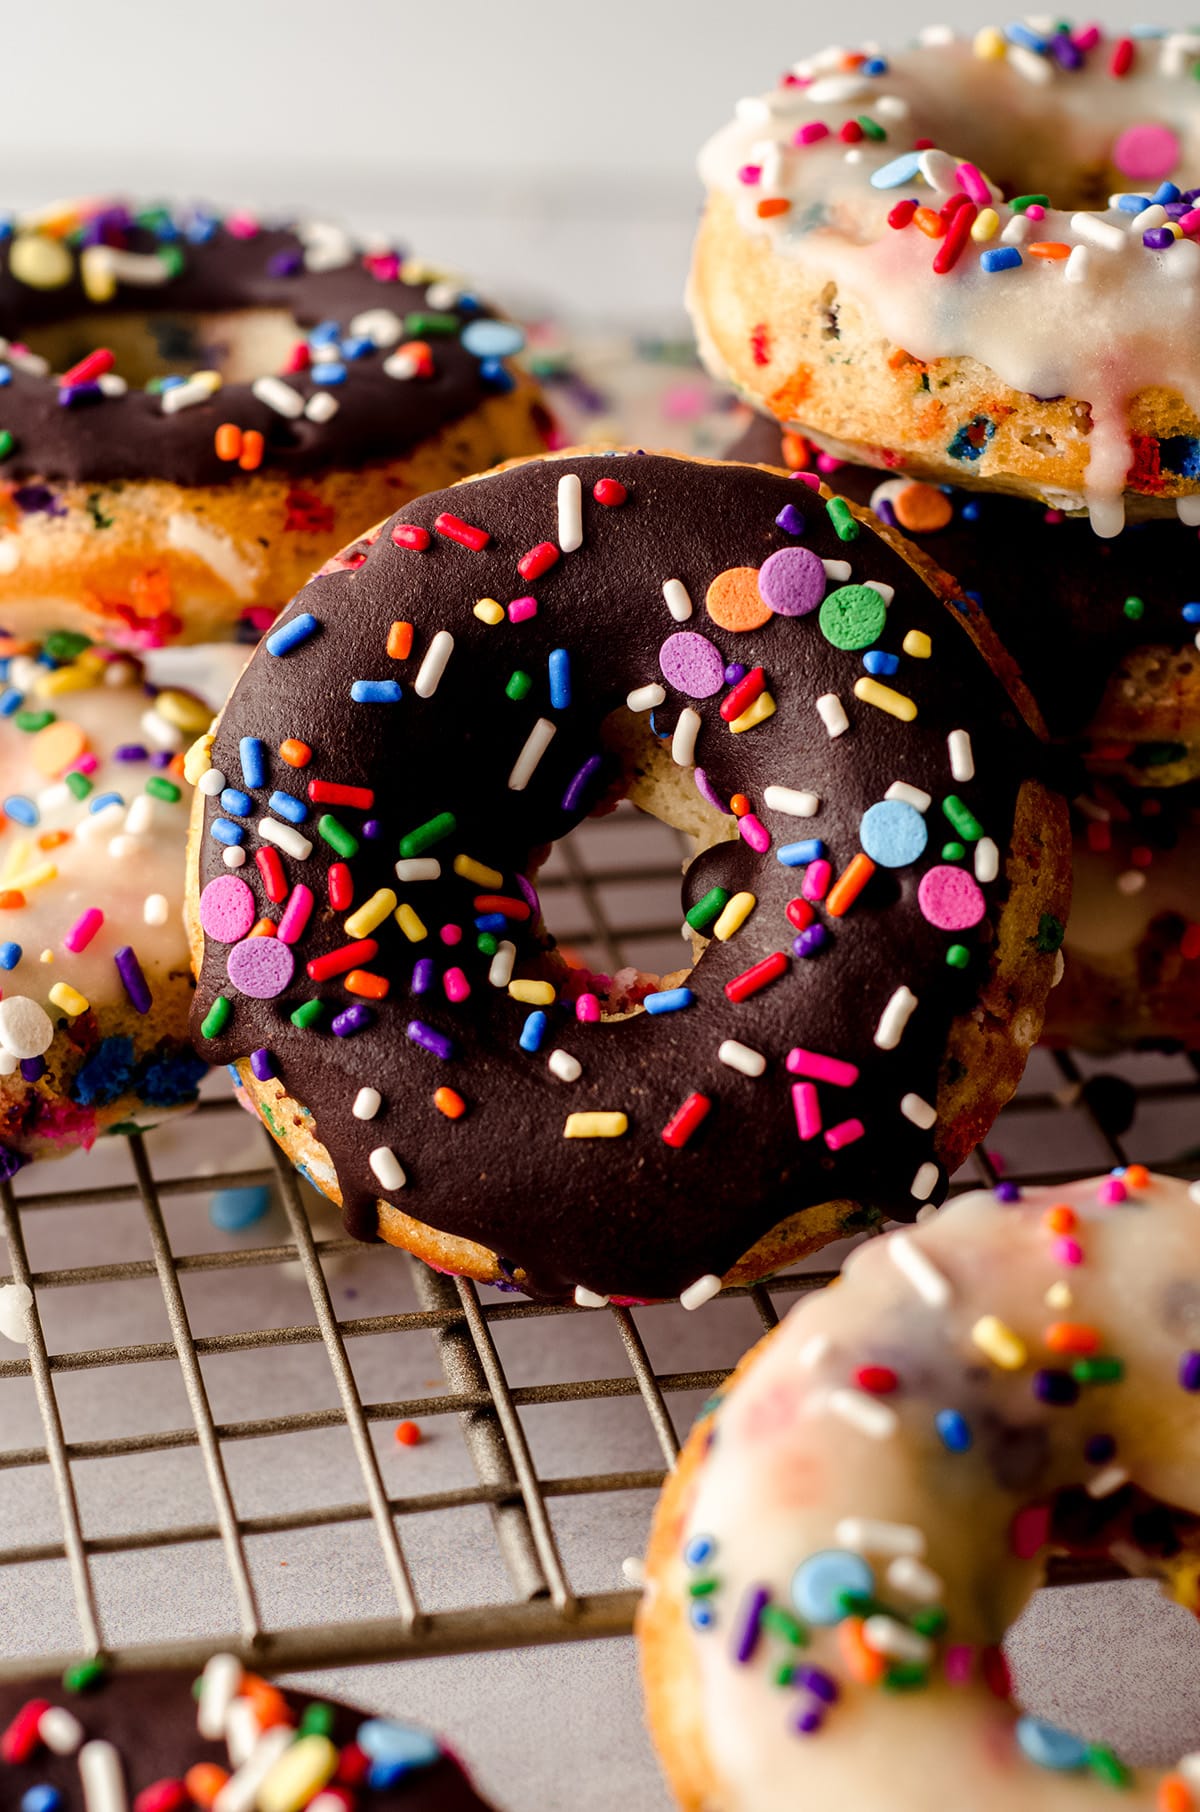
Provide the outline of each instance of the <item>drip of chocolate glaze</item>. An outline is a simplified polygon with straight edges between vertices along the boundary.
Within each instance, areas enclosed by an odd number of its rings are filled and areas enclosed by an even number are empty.
[[[952,1020],[975,1008],[993,957],[1018,790],[1042,754],[966,629],[972,614],[939,599],[902,557],[869,531],[841,542],[819,497],[783,477],[661,456],[608,454],[528,464],[415,502],[391,520],[434,531],[427,553],[397,547],[387,525],[357,568],[317,575],[280,620],[309,611],[321,629],[286,659],[258,648],[217,729],[212,763],[240,787],[239,738],[262,737],[271,769],[248,822],[248,846],[272,786],[302,789],[274,753],[289,736],[312,746],[311,777],[375,788],[377,834],[353,857],[356,905],[388,885],[417,910],[430,936],[408,945],[389,918],[376,934],[390,993],[356,1037],[330,1036],[330,1016],[351,1004],[339,979],[311,984],[304,962],[347,941],[340,918],[324,907],[328,867],[338,858],[308,821],[312,857],[283,863],[318,899],[288,989],[276,1000],[245,999],[228,981],[226,946],[207,940],[192,1025],[204,1054],[226,1063],[266,1048],[286,1089],[308,1108],[335,1164],[351,1230],[368,1237],[377,1225],[371,1151],[393,1148],[409,1181],[387,1198],[416,1219],[495,1250],[530,1292],[560,1298],[581,1283],[605,1295],[671,1297],[702,1275],[723,1272],[785,1215],[842,1196],[903,1218],[945,1193],[946,1173],[914,1197],[917,1169],[938,1157],[938,1139],[899,1111],[909,1091],[933,1103]],[[696,1000],[680,1012],[585,1025],[556,1005],[539,1055],[517,1045],[529,1008],[487,984],[488,959],[473,950],[475,886],[451,872],[459,852],[503,871],[510,894],[532,851],[564,835],[595,803],[604,780],[564,811],[567,783],[602,746],[602,724],[632,689],[660,680],[660,645],[675,631],[661,588],[678,577],[696,606],[688,628],[711,639],[725,664],[763,665],[777,713],[748,732],[731,734],[714,697],[690,700],[670,688],[655,727],[668,734],[685,705],[702,717],[695,758],[722,799],[744,792],[774,840],[764,857],[734,836],[695,860],[683,880],[684,909],[716,885],[755,894],[757,907],[730,941],[708,943],[689,982]],[[907,724],[853,696],[864,658],[826,641],[815,616],[775,616],[750,633],[722,629],[704,610],[713,578],[795,545],[852,565],[853,578],[896,588],[880,643],[902,662],[890,684],[918,704],[917,720]],[[927,854],[907,869],[879,868],[846,917],[827,919],[827,946],[812,959],[795,958],[785,905],[800,891],[801,872],[777,861],[779,845],[818,836],[839,875],[859,850],[859,820],[896,780],[930,793]],[[921,915],[917,884],[952,834],[941,803],[952,792],[964,799],[1001,850],[1000,878],[985,888],[986,916],[973,931],[948,936]],[[796,1045],[857,1064],[853,1087],[819,1086],[825,1127],[860,1118],[866,1135],[834,1152],[822,1137],[800,1142],[784,1059]],[[555,534],[556,485],[569,472],[583,484],[584,543],[532,583],[518,574],[518,558]],[[440,880],[399,886],[393,869],[402,835],[449,810],[458,831],[429,852],[443,862]],[[418,999],[409,991],[415,958],[464,968],[473,992],[454,1007],[439,983]],[[788,955],[787,974],[739,1005],[726,998],[724,984],[777,951]],[[433,698],[419,699],[410,683],[434,633],[452,632],[454,650]],[[661,1130],[693,1091],[713,1102],[706,1121],[682,1150],[665,1144]],[[919,998],[897,1050],[874,1044],[880,1014],[902,984]],[[556,732],[526,789],[509,789],[509,772],[539,716]],[[565,1139],[568,1113],[625,1112],[625,1137]],[[475,599],[509,600],[534,593],[538,615],[490,628],[472,613]],[[812,790],[822,802],[815,818],[788,818],[763,806],[768,785]],[[768,1073],[754,1081],[717,1061],[726,1038],[764,1053]],[[353,705],[353,681],[398,677],[405,693],[397,705]],[[469,551],[434,530],[443,510],[489,532],[485,551]],[[572,704],[555,711],[547,693],[548,656],[570,651]],[[946,736],[961,727],[973,737],[975,779],[952,781]],[[454,1039],[456,1058],[443,1063],[405,1036],[413,1018]],[[229,872],[209,831],[221,805],[207,800],[199,886]],[[852,727],[831,739],[815,702],[831,692],[842,698]],[[394,620],[414,624],[412,658],[389,661],[384,644]],[[293,1028],[289,1014],[314,995],[328,1003],[321,1030]],[[222,992],[234,1009],[219,1038],[199,1037],[201,1022]],[[583,1076],[566,1085],[546,1068],[554,1046],[578,1057]],[[469,1107],[450,1123],[432,1101],[440,1084],[455,1087]],[[592,501],[593,484],[610,476],[629,488],[620,508]],[[384,1097],[376,1119],[356,1120],[351,1105],[364,1084]],[[517,977],[539,972],[534,946],[518,924]],[[931,659],[899,654],[909,630],[929,634]],[[524,702],[506,696],[506,680],[519,667],[534,683]],[[776,524],[788,504],[807,518],[802,539]],[[251,860],[242,868],[260,912],[271,912]],[[951,941],[970,947],[968,968],[946,965]],[[1058,927],[1028,960],[1051,964]],[[465,928],[453,950],[438,939],[447,922]]]

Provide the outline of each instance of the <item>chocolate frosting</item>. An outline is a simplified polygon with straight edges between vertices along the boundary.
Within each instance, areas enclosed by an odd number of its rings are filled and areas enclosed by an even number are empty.
[[[993,955],[1016,799],[1040,752],[965,627],[973,612],[937,598],[907,562],[869,530],[841,541],[819,493],[748,467],[712,466],[666,456],[603,454],[527,464],[415,502],[390,520],[359,564],[315,577],[279,621],[311,615],[320,628],[282,658],[259,646],[217,727],[211,761],[233,787],[244,786],[239,739],[262,738],[269,770],[242,825],[251,854],[272,788],[303,794],[309,779],[374,788],[367,811],[315,806],[301,830],[313,843],[308,860],[281,856],[288,880],[311,888],[317,905],[295,952],[295,978],[276,999],[249,999],[229,980],[230,947],[207,938],[192,1029],[204,1054],[226,1062],[264,1051],[286,1089],[309,1108],[336,1167],[350,1228],[369,1237],[380,1192],[369,1159],[382,1146],[396,1153],[408,1185],[382,1194],[411,1217],[490,1247],[531,1293],[665,1297],[729,1266],[785,1215],[842,1196],[903,1218],[946,1192],[937,1129],[923,1131],[900,1108],[911,1093],[934,1103],[951,1020],[974,1007]],[[478,886],[452,872],[460,853],[503,872],[502,894],[517,895],[534,851],[568,832],[616,781],[617,758],[605,752],[604,722],[631,690],[661,681],[661,647],[681,630],[703,636],[726,665],[763,666],[776,714],[735,735],[718,713],[723,694],[690,698],[670,684],[652,727],[667,743],[685,707],[699,714],[695,760],[721,802],[740,792],[771,836],[765,855],[735,837],[699,856],[684,876],[681,909],[718,887],[753,892],[758,904],[732,938],[708,943],[689,981],[695,999],[682,1010],[586,1025],[559,998],[536,1055],[518,1043],[531,1008],[488,983],[489,958],[475,949]],[[887,684],[918,706],[910,723],[855,696],[865,655],[833,645],[813,614],[772,616],[749,632],[722,628],[705,609],[712,581],[790,547],[851,564],[853,580],[895,587],[878,644],[900,663]],[[898,781],[931,794],[925,854],[901,868],[882,865],[842,918],[814,908],[827,940],[814,957],[796,956],[786,907],[816,875],[778,860],[779,847],[819,838],[838,877],[860,850],[860,819]],[[355,907],[388,886],[419,913],[429,936],[413,945],[387,917],[366,967],[390,983],[356,1036],[332,1036],[331,1018],[353,1004],[339,977],[313,984],[304,964],[347,943],[342,917],[326,907],[329,866],[340,860],[314,826],[326,809],[364,840],[352,861]],[[981,922],[962,933],[937,929],[918,904],[918,885],[955,835],[941,808],[956,794],[999,848],[999,877],[982,887]],[[786,1056],[797,1046],[856,1066],[853,1086],[818,1084],[823,1133],[800,1140]],[[582,481],[583,543],[531,582],[517,568],[526,551],[556,536],[556,487],[570,473]],[[394,870],[400,838],[448,811],[457,829],[426,853],[442,862],[440,878],[401,885]],[[436,633],[446,630],[455,646],[433,697],[419,697],[412,683]],[[694,1091],[712,1102],[707,1118],[682,1149],[663,1141],[663,1130]],[[209,797],[199,858],[201,889],[230,873],[213,833],[222,805]],[[881,1016],[902,985],[919,1000],[895,1049],[874,1043]],[[524,791],[507,781],[539,718],[556,731]],[[737,1005],[724,986],[778,952],[787,973]],[[625,1113],[624,1137],[564,1137],[568,1114]],[[815,817],[787,816],[763,802],[768,786],[810,790],[821,799]],[[537,615],[490,626],[473,613],[476,599],[509,601],[533,594]],[[767,1074],[755,1080],[717,1060],[722,1041],[734,1039],[767,1057]],[[487,548],[475,552],[435,531],[447,510],[489,533]],[[946,737],[961,728],[973,739],[975,778],[952,779]],[[353,682],[398,678],[404,693],[397,704],[354,704]],[[511,923],[518,979],[545,971],[527,925]],[[570,705],[554,708],[546,679],[554,650],[570,658]],[[668,579],[682,580],[695,607],[688,623],[673,622],[662,593]],[[454,1041],[446,1062],[405,1035],[413,1019]],[[841,698],[850,728],[832,738],[816,706],[824,694]],[[312,746],[312,765],[296,774],[275,753],[287,737]],[[412,656],[390,660],[384,646],[394,622],[413,624]],[[314,996],[328,1003],[320,1027],[300,1030],[288,1016]],[[583,1075],[566,1084],[546,1064],[556,1046],[579,1059]],[[232,1004],[224,1031],[206,1040],[200,1029],[219,994]],[[274,916],[252,859],[237,871],[253,889],[255,914]],[[452,1006],[441,978],[454,965],[469,979],[470,997]],[[463,1096],[466,1115],[447,1120],[432,1097],[444,1085]],[[383,1096],[377,1117],[363,1121],[350,1111],[363,1086]],[[593,486],[616,478],[629,494],[616,508],[594,501]],[[570,808],[563,807],[572,779],[598,754],[604,760]],[[1051,922],[1029,960],[1050,963],[1062,928]],[[866,1132],[833,1150],[824,1133],[858,1119]],[[395,544],[402,526],[432,532],[427,552]],[[519,703],[505,693],[515,670],[529,674],[533,689]],[[931,658],[902,651],[911,631],[929,635]],[[430,962],[430,991],[413,996],[415,960]],[[459,925],[463,940],[448,948],[439,932]],[[956,943],[967,966],[947,965]]]
[[[85,1740],[104,1739],[116,1746],[123,1764],[130,1806],[139,1791],[163,1780],[181,1780],[191,1767],[207,1762],[229,1770],[229,1756],[225,1741],[211,1742],[198,1735],[195,1704],[188,1676],[166,1670],[110,1673],[100,1685],[84,1693],[69,1693],[58,1678],[0,1683],[0,1735],[29,1701],[42,1700],[67,1708],[85,1728]],[[416,1768],[388,1788],[355,1787],[355,1805],[363,1812],[469,1812],[486,1806],[453,1758],[444,1754],[429,1767]],[[85,1812],[77,1755],[57,1756],[40,1745],[27,1762],[0,1762],[0,1805],[4,1812],[17,1812],[25,1793],[38,1784],[54,1786],[61,1795],[61,1812]],[[363,1720],[372,1715],[331,1700],[280,1688],[297,1725],[308,1705],[329,1705],[334,1712],[331,1739],[339,1749],[352,1743]]]
[[[116,205],[89,216],[82,238],[136,254],[167,255],[181,267],[167,282],[153,286],[118,281],[109,301],[90,301],[80,274],[81,245],[73,247],[71,280],[53,289],[34,288],[12,275],[12,239],[0,245],[0,337],[19,343],[31,329],[95,316],[81,351],[103,341],[101,323],[105,314],[146,314],[163,346],[188,345],[192,326],[184,318],[203,313],[266,309],[291,311],[302,330],[336,322],[344,339],[354,318],[369,310],[390,309],[411,327],[401,338],[428,343],[433,359],[432,376],[398,380],[385,372],[386,347],[346,361],[346,381],[327,389],[339,406],[328,421],[285,418],[256,397],[248,383],[225,384],[212,398],[169,415],[163,412],[161,395],[131,388],[122,396],[83,394],[68,408],[53,377],[34,375],[13,357],[10,380],[0,391],[0,428],[13,436],[13,448],[0,462],[0,478],[102,482],[151,478],[188,486],[227,483],[245,477],[237,462],[217,457],[214,433],[225,422],[262,433],[266,443],[263,465],[293,473],[349,467],[402,454],[469,413],[511,378],[489,372],[460,340],[467,322],[492,316],[486,305],[461,294],[451,306],[431,306],[426,284],[400,281],[397,254],[364,255],[346,244],[346,262],[333,270],[307,268],[305,242],[292,227],[238,227],[207,220],[203,243],[187,238],[188,221],[160,218],[152,231]],[[307,369],[287,373],[285,382],[306,402],[321,388]],[[221,348],[193,345],[188,358],[194,369],[219,362]],[[409,317],[445,316],[436,333]]]
[[[975,595],[1019,665],[1053,735],[1074,738],[1086,732],[1110,680],[1127,654],[1151,644],[1177,649],[1194,643],[1199,625],[1182,617],[1183,606],[1200,599],[1200,545],[1196,529],[1166,518],[1128,524],[1120,535],[1103,540],[1084,519],[1060,515],[1034,500],[995,493],[949,490],[954,515],[943,528],[913,538],[970,593]],[[758,416],[731,446],[727,457],[779,466],[784,463],[779,425]],[[891,474],[872,467],[838,464],[829,481],[838,492],[864,505]],[[1126,614],[1128,599],[1141,600],[1141,612]]]

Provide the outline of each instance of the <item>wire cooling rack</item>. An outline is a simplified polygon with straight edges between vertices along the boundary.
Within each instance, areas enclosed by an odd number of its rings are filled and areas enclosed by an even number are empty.
[[[834,1272],[809,1268],[722,1298],[690,1317],[677,1306],[591,1311],[547,1307],[440,1276],[398,1254],[357,1246],[216,1079],[194,1115],[57,1165],[42,1165],[0,1189],[10,1279],[33,1290],[25,1349],[0,1340],[0,1678],[102,1652],[120,1664],[198,1666],[217,1645],[271,1671],[532,1645],[628,1633],[638,1593],[620,1577],[619,1548],[638,1550],[656,1493],[691,1418],[747,1346],[799,1293],[821,1287]],[[1129,1160],[1200,1175],[1200,1071],[1194,1058],[1140,1057],[1117,1067],[1037,1052],[1023,1089],[955,1185],[963,1189],[998,1176],[1045,1183]],[[679,840],[625,807],[559,844],[540,883],[550,925],[593,968],[679,966]],[[212,1190],[271,1187],[271,1216],[243,1234],[220,1234],[207,1213]],[[397,1449],[391,1431],[409,1418],[426,1434],[421,1447]],[[604,1537],[618,1547],[597,1564]]]

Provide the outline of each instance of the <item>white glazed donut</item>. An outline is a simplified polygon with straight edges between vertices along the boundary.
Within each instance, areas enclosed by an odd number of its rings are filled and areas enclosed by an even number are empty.
[[[1072,30],[1042,21],[961,37],[940,28],[900,53],[830,51],[792,66],[772,93],[739,102],[736,118],[706,146],[700,165],[710,196],[697,244],[689,299],[708,366],[758,406],[847,456],[941,480],[1027,492],[1074,512],[1089,507],[1098,533],[1117,533],[1125,513],[1179,512],[1200,521],[1200,208],[1200,119],[1193,68],[1200,56],[1200,35],[1179,32],[1113,40],[1094,26]]]
[[[925,1812],[940,1802],[984,1812],[1078,1812],[1110,1803],[1111,1785],[1122,1785],[1130,1812],[1183,1812],[1200,1805],[1200,1755],[1163,1778],[1017,1711],[999,1644],[1055,1550],[1107,1554],[1167,1582],[1173,1596],[1195,1610],[1200,1546],[1200,1188],[1134,1167],[1062,1189],[972,1193],[918,1227],[866,1242],[853,1253],[840,1286],[815,1293],[744,1362],[725,1401],[698,1424],[658,1509],[640,1629],[652,1729],[681,1806],[713,1812]]]

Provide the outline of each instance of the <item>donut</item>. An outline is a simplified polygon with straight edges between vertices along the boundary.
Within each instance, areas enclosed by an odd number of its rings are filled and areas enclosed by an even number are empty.
[[[871,506],[920,545],[985,608],[1032,689],[1052,735],[1075,746],[1095,771],[1147,786],[1174,785],[1200,775],[1200,604],[1198,600],[1196,531],[1177,521],[1139,521],[1114,540],[1100,540],[1083,523],[1029,500],[926,484],[921,480],[882,476],[876,468],[815,458],[807,443],[760,417],[736,439],[725,456],[780,466],[815,466],[845,496]],[[893,449],[880,448],[882,463],[895,465]]]
[[[0,1683],[0,1803],[13,1812],[228,1812],[350,1812],[468,1812],[485,1806],[460,1765],[428,1731],[405,1721],[369,1715],[344,1704],[285,1688],[245,1671],[234,1656],[219,1653],[208,1661],[192,1695],[186,1676],[167,1670],[105,1673],[100,1663],[86,1661],[59,1678]]]
[[[702,353],[711,370],[758,406],[843,456],[870,461],[889,444],[912,475],[1039,497],[1071,514],[1088,511],[1097,534],[1115,535],[1129,516],[1175,514],[1200,522],[1200,357],[1192,328],[1200,279],[1200,189],[1181,188],[1200,165],[1193,68],[1200,39],[1185,31],[1115,39],[1093,26],[1076,29],[1039,20],[962,37],[939,26],[906,51],[829,51],[793,65],[770,94],[745,99],[700,156],[708,198],[695,249],[689,299]]]
[[[921,1226],[865,1242],[853,1252],[837,1288],[811,1294],[740,1365],[726,1397],[695,1426],[656,1510],[639,1624],[651,1732],[679,1804],[691,1812],[838,1812],[845,1806],[928,1812],[932,1781],[973,1812],[1066,1812],[1109,1805],[1114,1786],[1135,1812],[1189,1812],[1200,1803],[1200,1755],[1190,1755],[1164,1777],[1017,1709],[1000,1642],[1056,1553],[1109,1558],[1160,1581],[1179,1604],[1200,1609],[1200,1349],[1200,1188],[1137,1167],[1063,1188],[970,1193]]]
[[[182,769],[184,748],[211,719],[211,708],[189,691],[147,685],[139,658],[93,644],[80,632],[62,630],[37,643],[0,637],[0,1177],[8,1178],[28,1159],[90,1146],[98,1135],[153,1123],[170,1109],[192,1103],[206,1066],[187,1042],[192,986],[182,908],[189,805]]]
[[[1043,1042],[1104,1052],[1125,1048],[1164,1048],[1200,1051],[1200,786],[1190,785],[1158,790],[1094,785],[1077,799],[1074,815],[1073,896],[1063,947],[1065,975],[1049,1000]]]
[[[756,469],[657,455],[610,453],[522,463],[408,506],[371,536],[366,560],[318,576],[293,600],[187,764],[199,787],[189,882],[197,1050],[235,1069],[270,1130],[362,1238],[378,1234],[442,1266],[550,1298],[705,1298],[727,1277],[758,1275],[883,1212],[909,1216],[935,1198],[1016,1084],[1053,979],[1066,903],[1066,811],[1038,773],[1042,752],[1020,717],[1027,703],[981,613],[945,603],[915,550],[832,495]],[[690,835],[698,853],[683,877],[681,970],[621,994],[564,964],[540,915],[535,870],[553,841],[624,794]]]
[[[508,362],[523,334],[452,278],[390,247],[359,248],[337,227],[319,223],[275,224],[253,215],[105,202],[71,203],[15,222],[0,246],[0,457],[0,622],[16,634],[39,634],[48,623],[138,648],[261,632],[291,593],[360,527],[420,493],[546,443],[548,420],[534,383]]]

